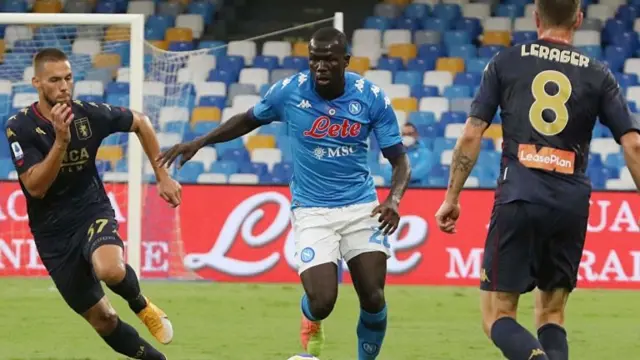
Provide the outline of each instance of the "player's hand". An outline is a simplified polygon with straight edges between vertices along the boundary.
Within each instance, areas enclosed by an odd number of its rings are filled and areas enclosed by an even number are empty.
[[[71,105],[58,103],[54,105],[51,111],[51,120],[53,124],[57,140],[58,139],[66,144],[70,143],[71,137],[70,125],[74,118]]]
[[[399,223],[400,217],[397,204],[391,200],[386,200],[381,204],[377,206],[374,209],[371,214],[371,217],[375,217],[376,215],[380,214],[378,220],[380,223],[379,229],[382,230],[384,235],[389,235],[395,232],[398,227]]]
[[[460,205],[457,203],[453,203],[445,201],[441,206],[437,212],[435,216],[436,216],[437,223],[441,231],[451,234],[456,233],[456,223],[460,215]]]
[[[179,168],[192,158],[197,152],[201,148],[200,144],[194,141],[190,141],[172,146],[171,148],[160,154],[156,160],[159,167],[170,167],[179,155],[181,158],[176,167]]]
[[[181,201],[181,185],[177,181],[170,177],[165,177],[167,178],[157,182],[158,194],[174,208],[180,205]]]

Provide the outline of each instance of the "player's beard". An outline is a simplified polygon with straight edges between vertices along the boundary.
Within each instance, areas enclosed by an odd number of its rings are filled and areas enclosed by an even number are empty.
[[[45,100],[50,107],[52,107],[56,105],[57,104],[67,104],[70,102],[71,98],[63,100],[58,100],[49,96],[45,94],[44,96]]]

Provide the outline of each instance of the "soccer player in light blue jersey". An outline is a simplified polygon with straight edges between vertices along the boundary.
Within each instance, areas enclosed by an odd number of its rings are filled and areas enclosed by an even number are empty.
[[[235,139],[273,121],[283,122],[287,127],[293,155],[293,177],[290,185],[292,196],[292,221],[295,238],[298,269],[305,292],[301,302],[302,316],[301,339],[306,352],[319,356],[324,343],[322,320],[329,316],[337,299],[338,287],[338,260],[345,259],[362,306],[357,327],[358,359],[375,359],[380,351],[387,327],[387,308],[384,295],[387,259],[390,255],[388,236],[397,229],[399,221],[398,205],[410,178],[410,167],[401,138],[398,123],[389,99],[380,88],[355,73],[345,72],[349,62],[346,36],[334,28],[322,28],[315,33],[310,42],[309,71],[305,71],[275,83],[260,102],[247,112],[236,115],[211,132],[193,141],[176,145],[158,157],[160,166],[170,165],[180,155],[179,165],[185,164],[202,147]],[[393,169],[391,189],[386,199],[379,204],[372,176],[367,165],[368,138],[372,132]]]

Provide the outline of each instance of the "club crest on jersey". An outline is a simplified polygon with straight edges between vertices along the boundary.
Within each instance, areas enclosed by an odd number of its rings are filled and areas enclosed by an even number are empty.
[[[351,101],[348,106],[348,108],[349,112],[353,115],[359,115],[362,111],[362,106],[360,102],[356,101]]]
[[[326,138],[324,137],[339,138],[355,137],[360,134],[361,124],[357,122],[350,123],[346,118],[340,123],[331,123],[331,119],[326,116],[320,116],[314,120],[310,129],[303,132],[303,136],[311,137],[317,139]]]
[[[90,126],[89,119],[86,117],[74,120],[74,124],[76,131],[77,136],[79,140],[86,140],[92,137],[92,131]]]

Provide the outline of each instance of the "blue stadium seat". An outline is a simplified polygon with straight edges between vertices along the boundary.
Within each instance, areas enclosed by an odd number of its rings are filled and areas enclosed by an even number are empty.
[[[233,161],[229,161],[219,160],[220,161],[216,161],[211,164],[210,172],[213,173],[218,173],[228,175],[239,172],[238,171],[239,167],[237,163]]]
[[[396,71],[398,71],[404,69],[403,59],[396,57],[388,57],[384,56],[379,59],[377,69],[391,71],[393,75]]]
[[[472,18],[467,18],[469,17],[460,19],[456,22],[455,29],[458,30],[463,30],[469,33],[472,39],[475,39],[482,33],[483,29],[480,19],[471,17]]]
[[[436,61],[438,56],[432,56],[428,57],[423,55],[419,57],[409,60],[407,64],[407,70],[414,71],[422,72],[435,70]],[[423,50],[423,47],[419,48]]]
[[[589,45],[585,46],[579,46],[578,49],[586,55],[590,57],[595,59],[602,60],[603,56],[602,47],[598,45]]]
[[[445,19],[449,21],[455,21],[461,17],[461,9],[460,5],[456,4],[450,4],[440,3],[435,5],[433,11],[434,16],[440,18]]]
[[[623,4],[623,5],[619,6],[616,12],[615,18],[621,20],[626,24],[633,25],[634,21],[640,14],[640,8],[637,6]],[[632,26],[628,28],[632,30]]]
[[[451,24],[448,20],[436,17],[431,17],[423,20],[422,24],[422,28],[425,30],[434,31],[438,32],[443,33],[451,29]]]
[[[419,29],[420,29],[420,21],[416,19],[410,18],[400,17],[402,18],[397,19],[394,28],[399,29],[405,29],[414,32]]]
[[[245,149],[243,140],[239,138],[233,140],[222,143],[218,143],[215,147],[218,153],[221,154],[231,149]]]
[[[199,49],[210,49],[209,54],[216,55],[216,56],[221,55],[226,55],[227,51],[227,47],[225,46],[225,42],[221,41],[211,41],[203,40],[205,41],[200,41],[200,42],[198,46]]]
[[[430,85],[420,85],[411,89],[411,96],[412,96],[419,99],[423,97],[435,97],[439,96],[439,91],[438,87]]]
[[[27,2],[22,0],[7,0],[4,4],[0,9],[4,12],[23,13],[24,13],[28,12]]]
[[[411,123],[417,127],[420,126],[432,126],[436,124],[435,114],[431,112],[417,111],[418,112],[413,112],[409,114],[407,121]]]
[[[393,23],[391,19],[383,17],[374,16],[370,16],[365,19],[364,26],[365,29],[376,29],[382,31],[384,31],[392,28]]]
[[[622,153],[611,153],[613,154],[608,154],[605,160],[604,165],[605,167],[610,168],[617,169],[621,168],[625,166],[625,162],[624,157]]]
[[[106,93],[111,94],[129,94],[130,89],[129,87],[129,83],[127,82],[112,82],[108,84],[107,83],[106,92]]]
[[[239,148],[226,150],[222,152],[221,156],[219,158],[222,160],[228,160],[237,162],[239,164],[250,161],[250,156],[247,150],[243,147],[244,148]]]
[[[180,52],[185,51],[190,51],[194,50],[194,46],[193,42],[189,41],[176,41],[174,42],[170,42],[168,50],[170,51]]]
[[[213,130],[219,126],[219,123],[210,121],[200,121],[195,124],[193,128],[193,133],[196,135],[203,135]]]
[[[469,88],[474,88],[480,85],[482,77],[481,73],[462,72],[455,75],[453,85],[465,85],[471,87]]]
[[[495,16],[500,17],[507,17],[513,19],[524,16],[524,6],[517,4],[499,4],[495,12]]]
[[[178,171],[177,180],[181,182],[193,183],[197,182],[198,176],[204,172],[204,163],[197,161],[189,161],[182,166]]]
[[[207,79],[208,82],[223,82],[228,86],[231,84],[236,82],[238,77],[234,72],[228,71],[216,68],[216,69],[211,70]]]
[[[633,31],[624,31],[626,32],[619,33],[611,39],[611,44],[614,45],[623,47],[626,51],[626,56],[631,56],[638,50],[639,44],[638,46],[639,41],[638,34]]]
[[[95,11],[96,13],[100,13],[113,14],[118,12],[117,4],[115,1],[107,0],[101,0],[97,3]]]
[[[536,40],[537,40],[537,33],[534,31],[516,31],[512,33],[512,44],[515,45],[519,45],[532,42]]]
[[[489,59],[487,58],[478,58],[476,59],[469,59],[465,64],[467,73],[468,72],[474,73],[478,73],[482,74],[488,63]]]
[[[207,1],[194,1],[189,4],[186,11],[190,14],[197,14],[202,16],[204,21],[205,25],[211,25],[215,11],[215,6],[213,2]]]
[[[0,159],[0,179],[7,179],[10,172],[15,170],[14,164],[10,158],[4,158]]]
[[[216,68],[240,74],[239,73],[245,66],[245,58],[241,56],[235,55],[226,55],[224,56],[218,56],[217,61]]]
[[[79,100],[87,102],[92,102],[97,103],[104,102],[104,98],[103,96],[93,95],[78,95],[77,98]]]
[[[308,69],[308,59],[305,57],[290,56],[286,56],[283,60],[282,68],[287,69],[292,69],[298,71],[304,71],[304,70]]]
[[[440,120],[440,124],[446,125],[449,124],[461,124],[465,123],[467,115],[466,113],[459,111],[447,111],[442,114]]]
[[[464,85],[452,85],[448,86],[444,89],[443,96],[449,99],[462,98],[468,98],[472,96],[472,92],[471,87]]]
[[[471,35],[467,31],[463,30],[452,30],[444,32],[444,43],[447,47],[451,47],[457,45],[471,44]]]
[[[438,57],[443,57],[447,55],[446,47],[440,44],[423,44],[418,48],[418,52],[417,57],[421,59],[430,60],[428,59],[433,59],[434,65]]]
[[[189,131],[189,123],[184,121],[170,121],[172,122],[167,122],[164,127],[163,132],[168,133],[172,133],[181,134],[181,135]]]
[[[612,18],[606,21],[602,31],[602,39],[605,44],[612,43],[613,39],[621,33],[630,30],[627,25],[624,21]]]
[[[241,164],[239,171],[240,173],[253,174],[254,174],[260,177],[261,176],[269,173],[267,164],[263,163],[246,162]]]
[[[482,58],[491,58],[497,54],[499,52],[505,48],[503,46],[495,45],[486,45],[481,47],[480,47],[478,51],[478,56]]]
[[[209,107],[217,107],[220,109],[224,109],[226,102],[226,98],[221,96],[212,96],[206,95],[208,96],[201,96],[198,102],[198,106]]]
[[[449,57],[457,57],[465,59],[476,58],[477,56],[477,49],[475,45],[469,44],[463,44],[461,45],[456,45],[449,47]]]
[[[253,67],[258,68],[263,68],[268,70],[271,71],[275,69],[279,68],[279,60],[277,57],[273,56],[267,56],[259,55],[254,58],[254,60]]]
[[[605,48],[605,52],[604,61],[609,67],[613,72],[620,72],[622,69],[625,61],[627,57],[627,49],[621,46],[610,45]]]
[[[148,41],[157,41],[164,40],[165,36],[165,31],[164,31],[160,28],[151,26],[150,26],[145,27],[144,39]]]
[[[281,162],[275,164],[272,172],[273,176],[287,181],[291,178],[293,171],[293,167],[292,163],[288,162]]]
[[[114,106],[129,107],[129,95],[127,94],[107,94],[106,98],[106,102]]]
[[[404,8],[404,17],[409,18],[415,19],[422,20],[426,18],[430,15],[431,10],[427,4],[415,3],[411,3]]]
[[[397,71],[395,75],[394,83],[399,84],[404,84],[408,85],[412,88],[422,85],[423,79],[423,73],[416,71]]]

